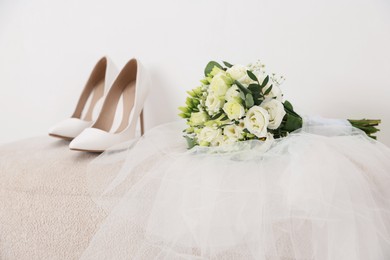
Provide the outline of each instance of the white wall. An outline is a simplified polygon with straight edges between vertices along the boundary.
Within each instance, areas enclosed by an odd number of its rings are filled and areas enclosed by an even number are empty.
[[[103,55],[110,55],[121,67],[130,57],[137,56],[149,67],[154,79],[154,89],[146,107],[147,127],[176,119],[177,107],[183,103],[186,90],[197,86],[205,65],[210,59],[225,60],[235,63],[246,63],[259,59],[265,62],[272,71],[286,75],[287,80],[283,86],[285,96],[295,104],[301,113],[312,114],[341,118],[383,118],[380,140],[390,146],[390,4],[388,0],[298,0],[294,1],[268,0],[195,0],[135,1],[69,0],[65,1],[39,0],[34,1],[0,0],[0,143],[36,135],[45,135],[48,127],[71,114],[80,92],[94,63]]]

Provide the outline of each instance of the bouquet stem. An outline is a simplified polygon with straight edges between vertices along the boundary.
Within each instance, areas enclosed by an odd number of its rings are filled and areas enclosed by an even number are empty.
[[[381,120],[375,119],[364,119],[356,120],[348,119],[352,126],[357,128],[365,132],[369,137],[375,139],[375,141],[377,137],[373,135],[379,131],[380,131],[377,127],[381,122]]]

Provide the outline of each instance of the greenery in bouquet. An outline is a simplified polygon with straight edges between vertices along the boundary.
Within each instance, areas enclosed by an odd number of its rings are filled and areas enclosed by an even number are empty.
[[[207,65],[204,72],[205,76],[201,81],[201,85],[187,92],[186,106],[178,108],[181,110],[180,116],[186,119],[188,127],[184,130],[189,148],[196,146],[217,146],[234,143],[239,141],[256,140],[264,141],[268,139],[281,138],[302,127],[302,117],[294,111],[292,104],[284,99],[280,87],[285,77],[274,74],[268,74],[265,69],[265,65],[259,62],[246,66],[238,64],[234,65],[224,61],[222,65],[212,60]],[[349,120],[352,125],[357,127],[364,131],[370,136],[379,130],[375,127],[380,123],[380,120],[364,120]]]

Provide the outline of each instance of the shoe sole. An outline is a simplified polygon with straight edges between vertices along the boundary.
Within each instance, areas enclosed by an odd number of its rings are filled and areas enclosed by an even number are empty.
[[[98,153],[102,153],[105,151],[101,150],[88,150],[84,149],[70,148],[70,150],[75,151],[83,152]]]
[[[63,136],[54,134],[49,134],[49,136],[65,140],[70,141],[71,141],[75,138]]]

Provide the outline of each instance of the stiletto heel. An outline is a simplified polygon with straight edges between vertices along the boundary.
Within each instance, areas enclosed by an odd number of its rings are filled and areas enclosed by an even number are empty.
[[[144,130],[143,110],[144,102],[148,93],[150,85],[150,79],[146,71],[138,60],[132,58],[124,67],[115,80],[105,100],[101,111],[96,121],[91,127],[86,129],[70,143],[69,148],[73,150],[95,152],[102,152],[112,146],[129,140],[135,138],[138,120],[140,118],[141,130],[142,135]],[[121,122],[118,127],[115,127],[116,114],[121,112],[117,108],[120,100],[122,100],[123,105]]]
[[[96,64],[90,75],[90,76],[82,92],[77,104],[74,112],[71,117],[60,122],[51,128],[49,130],[49,136],[60,138],[67,140],[72,140],[77,136],[85,129],[94,124],[94,114],[98,114],[96,110],[100,109],[99,107],[99,103],[104,97],[116,76],[118,70],[111,60],[107,57],[102,57]]]

